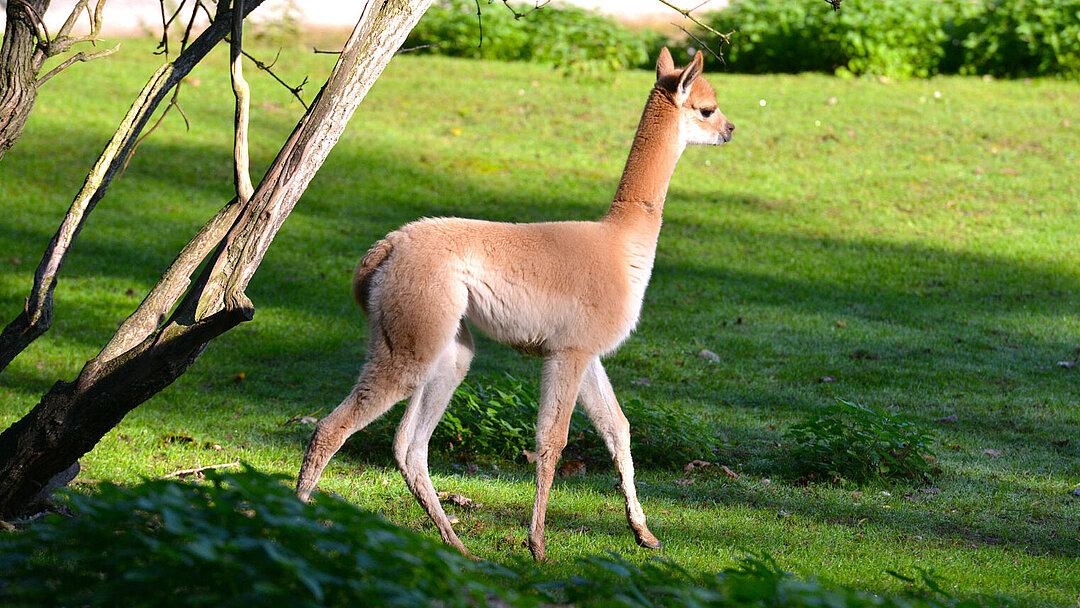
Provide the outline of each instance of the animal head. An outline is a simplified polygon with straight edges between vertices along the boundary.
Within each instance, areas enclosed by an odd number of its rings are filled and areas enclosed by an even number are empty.
[[[713,87],[701,76],[704,58],[702,52],[698,51],[690,64],[681,70],[675,68],[672,57],[667,48],[662,48],[656,66],[657,76],[656,87],[664,92],[669,100],[673,103],[679,114],[680,138],[685,145],[719,145],[730,141],[735,127],[719,109]]]

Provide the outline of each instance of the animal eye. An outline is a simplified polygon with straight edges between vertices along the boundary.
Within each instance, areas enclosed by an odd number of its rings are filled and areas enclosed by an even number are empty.
[[[715,109],[707,109],[701,108],[703,109],[699,109],[699,112],[703,118],[707,119],[714,113]]]

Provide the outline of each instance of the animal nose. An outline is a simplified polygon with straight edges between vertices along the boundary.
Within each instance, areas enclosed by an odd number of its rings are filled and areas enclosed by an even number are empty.
[[[726,129],[729,134],[731,133],[735,130],[735,126],[732,122],[727,122],[726,125]]]

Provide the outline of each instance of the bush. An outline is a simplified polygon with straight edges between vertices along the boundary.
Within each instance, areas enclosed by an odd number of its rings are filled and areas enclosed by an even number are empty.
[[[653,33],[635,34],[610,17],[571,6],[545,6],[539,10],[531,10],[532,4],[513,5],[517,13],[529,13],[520,20],[500,3],[489,0],[479,3],[482,10],[482,31],[477,15],[478,4],[470,0],[441,0],[430,8],[407,38],[405,47],[432,46],[419,51],[460,57],[481,58],[508,61],[530,61],[550,64],[571,72],[605,71],[648,64],[650,46],[658,36]]]
[[[330,496],[320,496],[317,504],[306,505],[275,478],[248,468],[233,474],[208,474],[211,484],[194,485],[172,481],[150,481],[131,488],[102,483],[96,496],[69,494],[70,505],[78,517],[68,518],[52,515],[25,531],[0,537],[0,606],[211,606],[215,607],[384,605],[477,607],[492,595],[520,602],[514,593],[487,581],[489,576],[512,580],[511,574],[490,564],[474,564],[450,548]]]
[[[795,444],[790,448],[791,470],[796,474],[819,480],[845,480],[859,482],[882,478],[929,479],[933,472],[933,455],[928,446],[931,437],[919,428],[910,418],[880,408],[839,400],[836,404],[828,407],[824,415],[816,414],[807,421],[791,427],[784,436]]]
[[[65,606],[201,606],[254,608],[261,606],[433,606],[454,607],[551,605],[649,607],[716,606],[955,607],[984,605],[973,600],[955,601],[948,597],[932,574],[919,572],[925,587],[916,593],[889,597],[794,579],[765,554],[746,556],[737,567],[715,574],[690,572],[671,561],[653,559],[638,567],[613,553],[583,559],[569,580],[556,579],[520,562],[512,569],[466,559],[445,545],[359,509],[338,498],[319,494],[316,504],[305,505],[274,477],[247,468],[236,473],[208,473],[209,484],[195,485],[173,480],[145,482],[129,488],[102,483],[97,495],[68,494],[76,518],[51,515],[19,533],[0,533],[0,605],[14,607]]]
[[[736,3],[708,18],[711,26],[720,31],[737,30],[726,58],[729,70],[751,73],[821,71],[855,75],[872,74],[906,77],[926,77],[941,73],[990,74],[998,76],[1080,75],[1080,0],[942,0],[914,2],[899,0],[845,0],[840,11],[835,11],[826,3],[779,0],[744,0]]]
[[[523,452],[534,450],[537,418],[539,387],[508,375],[491,380],[469,378],[456,390],[447,411],[432,436],[430,450],[459,461],[492,460],[512,461],[520,459]],[[647,405],[636,398],[621,404],[631,426],[631,448],[635,464],[641,467],[681,467],[691,460],[710,457],[718,444],[716,436],[706,425],[684,413],[664,405]],[[606,446],[580,407],[572,415],[566,455],[596,463],[611,461]],[[389,450],[397,423],[396,417],[377,421],[362,431],[345,446],[349,451],[370,458],[390,458]]]

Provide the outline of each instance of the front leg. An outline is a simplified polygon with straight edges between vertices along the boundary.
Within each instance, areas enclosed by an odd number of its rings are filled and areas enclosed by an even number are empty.
[[[612,457],[619,476],[620,485],[626,499],[626,517],[639,545],[651,549],[658,549],[663,545],[648,529],[644,512],[638,500],[634,480],[634,470],[630,448],[630,431],[629,424],[619,405],[614,392],[598,357],[590,362],[584,374],[580,389],[579,398],[586,412],[604,441]]]
[[[544,529],[547,503],[557,463],[567,442],[569,425],[584,370],[591,356],[577,352],[565,352],[552,355],[545,360],[543,368],[537,432],[537,487],[529,533],[529,547],[535,561],[544,561],[546,553]]]

